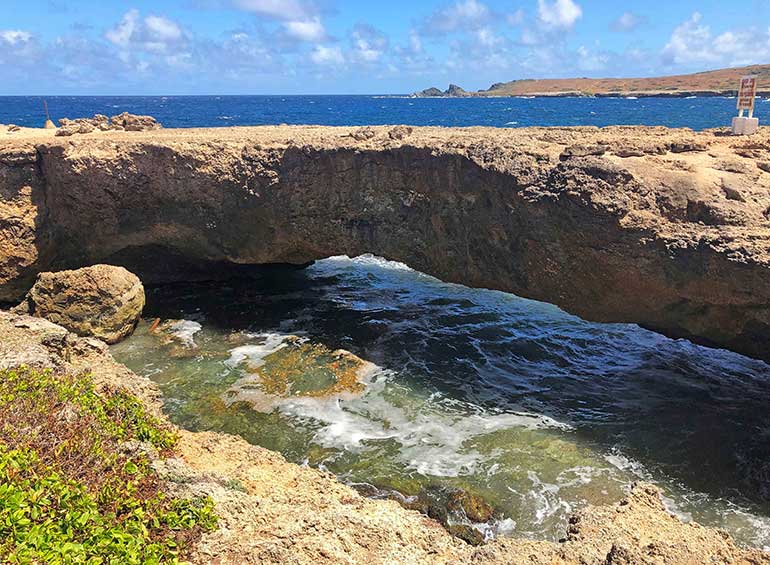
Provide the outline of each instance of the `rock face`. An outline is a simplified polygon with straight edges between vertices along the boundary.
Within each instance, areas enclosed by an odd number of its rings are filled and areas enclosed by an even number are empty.
[[[22,303],[13,310],[18,313],[24,313],[47,319],[79,335],[97,337],[110,344],[116,343],[131,334],[139,320],[145,303],[144,289],[138,278],[124,268],[107,265],[97,265],[77,270],[41,273]]]
[[[592,321],[633,322],[660,332],[770,360],[770,174],[757,164],[770,162],[770,129],[749,138],[729,137],[722,133],[635,127],[495,129],[413,128],[411,132],[389,128],[280,127],[168,130],[59,139],[44,130],[25,130],[0,141],[0,300],[18,300],[41,271],[75,268],[101,262],[123,265],[147,282],[215,278],[234,266],[275,263],[301,264],[333,255],[372,252],[448,281],[501,290],[552,303]]]

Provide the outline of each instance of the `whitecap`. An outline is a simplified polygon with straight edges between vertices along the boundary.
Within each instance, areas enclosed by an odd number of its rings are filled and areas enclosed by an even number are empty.
[[[252,334],[248,336],[259,339],[260,343],[246,345],[235,348],[230,351],[230,357],[225,361],[225,365],[231,368],[235,368],[244,362],[248,362],[249,366],[253,369],[258,368],[264,364],[264,358],[273,353],[287,346],[286,340],[291,336],[284,334],[270,333],[256,335]]]
[[[168,333],[172,334],[183,346],[191,348],[195,348],[196,346],[194,339],[195,334],[201,331],[202,327],[200,323],[188,320],[180,320],[168,326]]]

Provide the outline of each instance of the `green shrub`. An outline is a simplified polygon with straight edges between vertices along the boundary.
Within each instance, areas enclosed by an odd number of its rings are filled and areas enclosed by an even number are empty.
[[[174,431],[147,413],[139,400],[122,391],[101,395],[96,392],[90,378],[54,375],[49,371],[21,370],[0,372],[0,561],[11,563],[176,563],[203,533],[217,528],[212,499],[178,499],[170,497],[163,490],[164,484],[151,469],[147,457],[138,449],[126,449],[126,442],[137,440],[150,443],[163,453],[172,450],[177,440]]]

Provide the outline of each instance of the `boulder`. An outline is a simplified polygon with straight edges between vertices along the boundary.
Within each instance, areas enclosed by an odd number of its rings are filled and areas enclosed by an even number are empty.
[[[135,115],[124,112],[111,118],[101,114],[96,114],[91,118],[80,118],[72,120],[67,118],[63,118],[59,120],[60,127],[55,134],[58,136],[70,136],[76,134],[90,133],[97,130],[102,131],[116,130],[135,131],[142,131],[159,129],[163,126],[156,119],[150,116]]]
[[[160,129],[162,127],[153,116],[141,115],[134,115],[127,112],[124,112],[111,118],[112,129],[121,129],[127,131],[143,131]]]
[[[34,285],[25,298],[13,311],[17,313],[28,314],[47,319],[81,336],[90,336],[99,338],[110,344],[117,343],[131,334],[140,318],[145,302],[144,289],[138,277],[121,267],[106,265],[96,265],[75,270],[40,273]]]
[[[73,120],[62,118],[59,121],[61,127],[56,131],[56,136],[70,136],[76,134],[84,134],[93,132],[96,128],[91,119],[81,118]]]

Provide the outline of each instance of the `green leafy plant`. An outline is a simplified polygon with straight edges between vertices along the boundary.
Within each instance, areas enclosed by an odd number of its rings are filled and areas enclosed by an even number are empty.
[[[171,428],[147,412],[139,400],[123,391],[98,394],[89,376],[56,375],[51,372],[25,369],[0,372],[0,561],[11,563],[176,563],[203,533],[216,528],[217,521],[211,498],[180,499],[167,496],[165,485],[152,470],[144,450],[126,448],[133,442],[146,442],[164,454],[173,450],[178,438]]]

